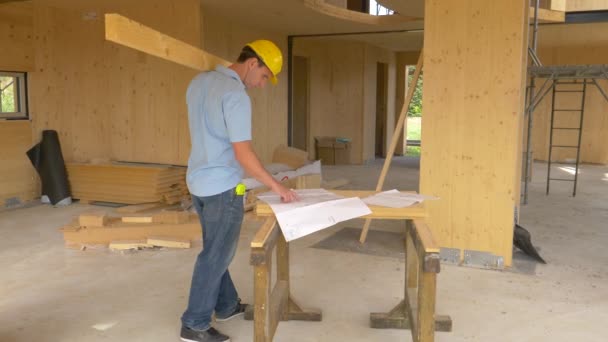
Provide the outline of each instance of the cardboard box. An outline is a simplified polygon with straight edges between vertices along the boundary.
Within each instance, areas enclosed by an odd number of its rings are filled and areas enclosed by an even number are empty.
[[[316,158],[321,160],[322,165],[329,165],[350,164],[350,156],[351,144],[350,139],[333,137],[315,137]]]

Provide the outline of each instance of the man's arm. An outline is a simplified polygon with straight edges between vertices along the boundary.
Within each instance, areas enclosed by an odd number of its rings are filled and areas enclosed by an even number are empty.
[[[277,181],[267,172],[258,158],[252,146],[251,141],[241,141],[232,143],[236,159],[245,170],[249,174],[262,183],[270,188],[271,190],[280,195],[283,202],[290,202],[298,199],[295,192],[285,187]]]

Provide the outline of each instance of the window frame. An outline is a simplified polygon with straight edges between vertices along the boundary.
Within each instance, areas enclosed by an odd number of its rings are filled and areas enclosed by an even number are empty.
[[[17,80],[17,85],[15,89],[17,93],[16,96],[16,106],[17,111],[13,112],[0,112],[0,119],[29,119],[27,85],[27,72],[9,71],[4,71],[0,70],[0,76],[4,76],[13,77]]]

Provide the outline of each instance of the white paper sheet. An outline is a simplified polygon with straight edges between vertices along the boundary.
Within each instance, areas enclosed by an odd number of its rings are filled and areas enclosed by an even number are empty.
[[[363,199],[363,202],[369,205],[381,206],[393,208],[401,208],[411,206],[417,203],[424,202],[422,201],[427,200],[438,199],[435,197],[424,195],[408,193],[403,193],[397,190],[391,190],[372,195]]]
[[[344,198],[342,197],[323,189],[302,189],[294,191],[298,194],[299,200],[291,203],[283,203],[278,195],[273,192],[267,192],[257,195],[257,198],[269,204],[275,214],[314,204]]]
[[[331,226],[337,223],[365,215],[371,214],[371,210],[361,199],[356,197],[350,198],[343,198],[325,190],[321,189],[307,189],[296,191],[301,200],[289,203],[282,203],[279,196],[271,193],[262,194],[257,197],[269,204],[273,210],[286,241],[291,241]]]

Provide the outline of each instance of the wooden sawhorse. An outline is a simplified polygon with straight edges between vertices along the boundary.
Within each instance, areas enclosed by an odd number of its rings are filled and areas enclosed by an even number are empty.
[[[433,237],[430,230],[423,220],[408,220],[406,224],[406,231],[405,246],[406,252],[405,285],[404,299],[388,313],[370,313],[370,324],[372,328],[411,329],[413,342],[434,342],[434,330],[450,332],[452,328],[452,322],[450,316],[435,315],[436,287],[436,275],[440,270],[440,259],[439,255],[440,249]]]
[[[291,296],[290,292],[289,269],[289,247],[280,229],[274,216],[269,216],[258,231],[251,244],[250,264],[254,266],[254,307],[249,306],[245,314],[245,319],[254,320],[254,342],[269,342],[273,340],[279,321],[295,320],[314,321],[321,321],[322,315],[320,311],[304,311]],[[272,289],[272,253],[276,248],[277,279]]]
[[[305,311],[293,299],[290,293],[288,244],[281,233],[271,208],[265,203],[259,202],[256,207],[256,215],[268,217],[251,242],[251,255],[250,262],[254,267],[254,305],[246,313],[245,319],[254,319],[254,342],[270,342],[274,337],[279,321],[294,320],[320,321],[322,316],[320,311]],[[408,300],[408,288],[416,287],[406,285],[406,298],[388,314],[372,314],[372,328],[409,328],[407,317],[413,317],[411,312],[417,312],[417,320],[412,326],[412,335],[423,333],[422,338],[414,341],[433,342],[433,328],[430,334],[426,333],[430,314],[432,324],[436,318],[440,318],[437,326],[447,331],[451,330],[451,320],[442,316],[434,317],[436,282],[435,274],[439,272],[439,249],[433,239],[430,231],[421,219],[426,217],[426,210],[423,203],[404,208],[394,208],[371,206],[372,214],[362,217],[376,219],[391,219],[406,220],[406,284],[419,284],[418,296],[414,303]],[[345,197],[365,197],[377,193],[376,191],[358,191],[332,190],[332,192]],[[276,246],[277,279],[273,288],[271,279],[272,253]],[[416,260],[417,251],[422,251],[423,255]]]

